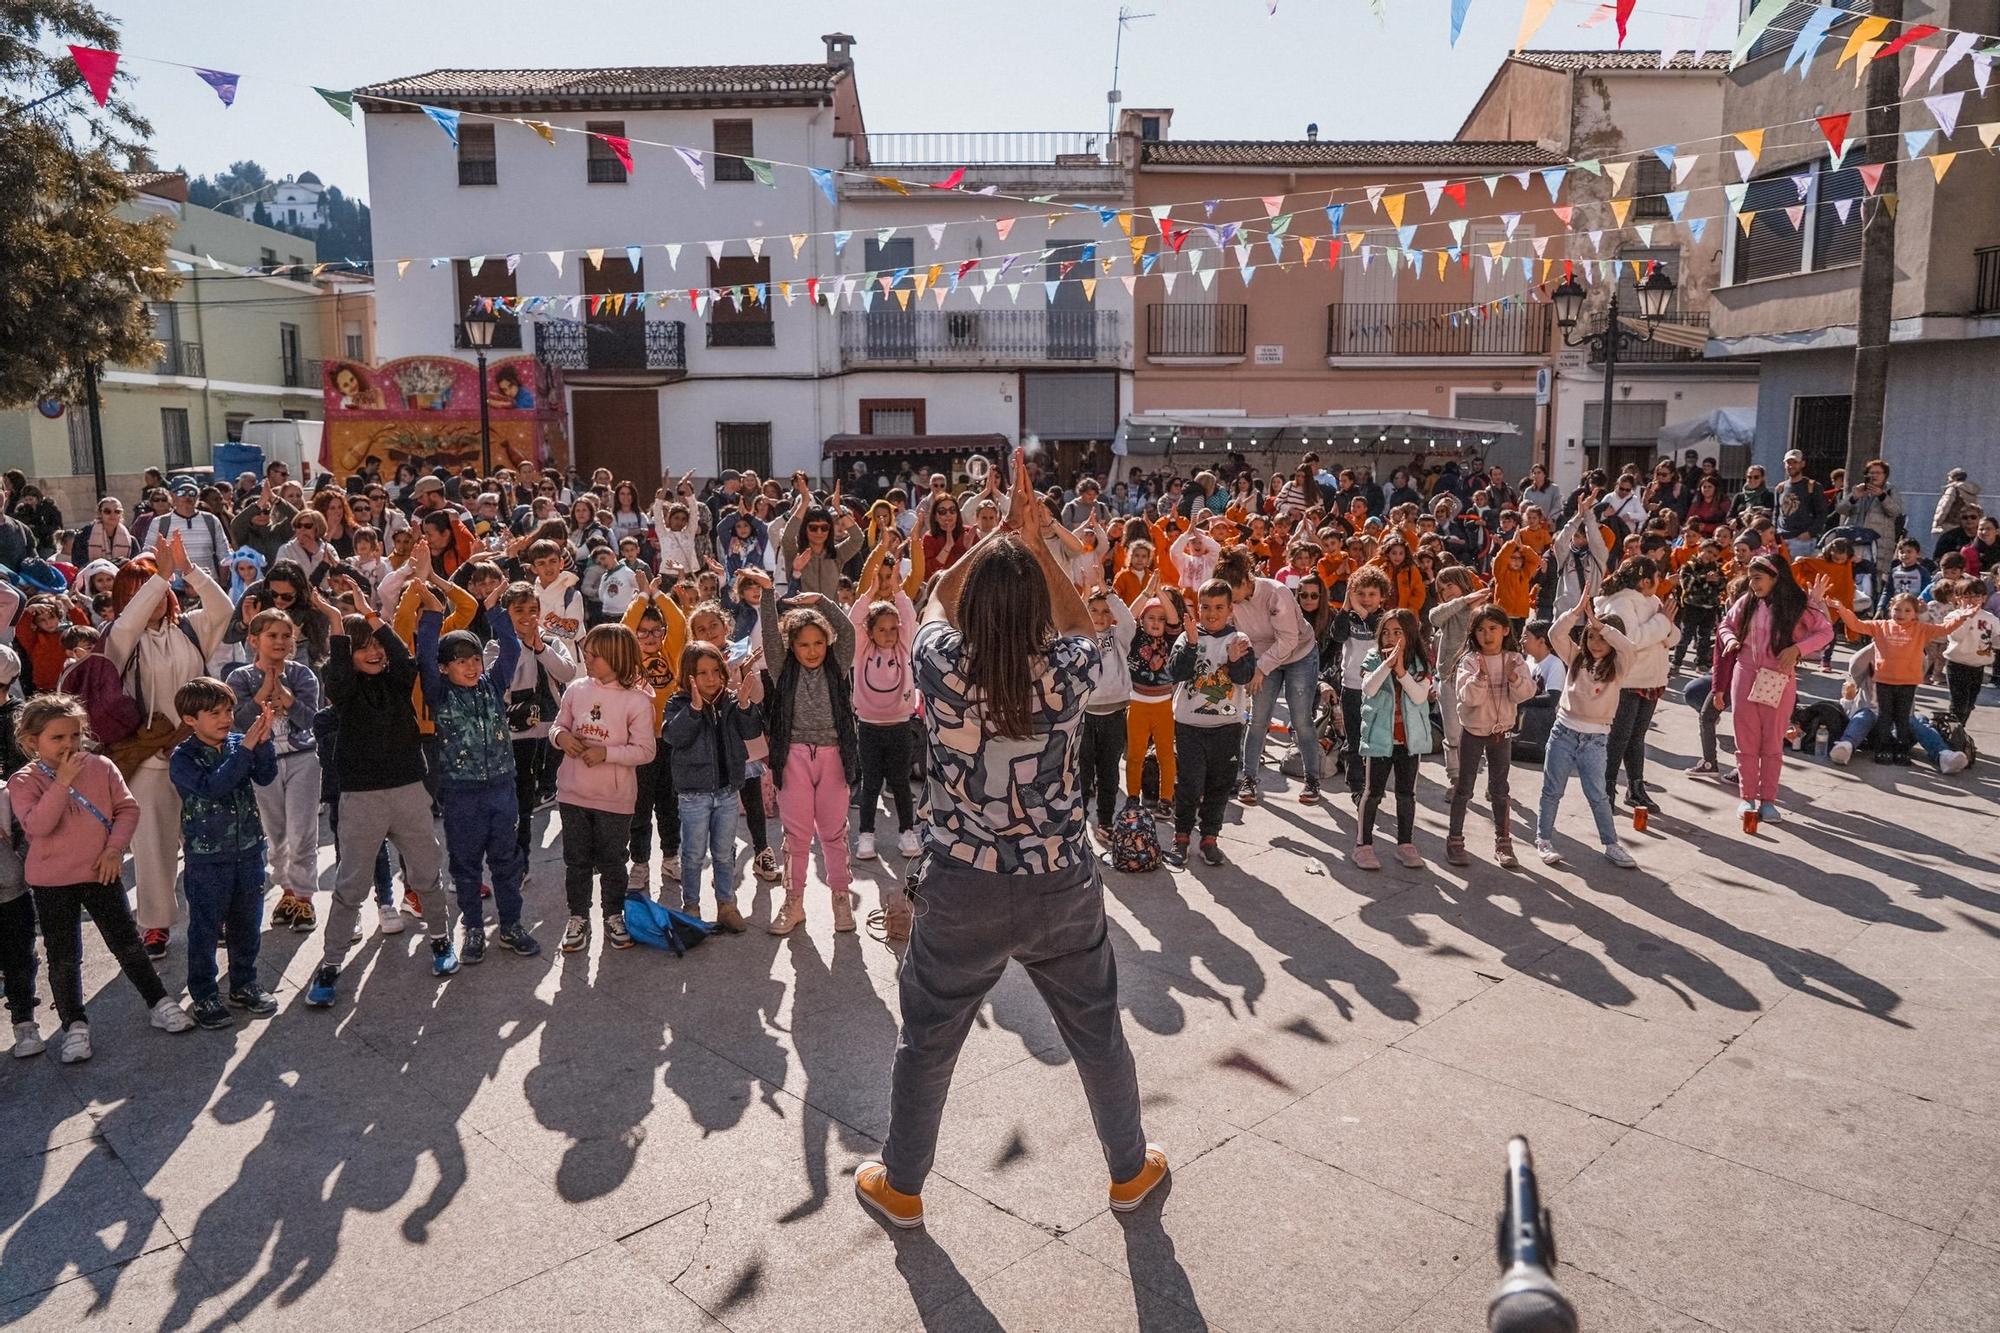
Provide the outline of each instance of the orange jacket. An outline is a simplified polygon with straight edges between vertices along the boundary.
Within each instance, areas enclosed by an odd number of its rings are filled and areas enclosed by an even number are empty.
[[[1502,545],[1495,556],[1493,564],[1493,603],[1509,616],[1516,619],[1525,619],[1531,615],[1534,607],[1534,582],[1542,566],[1541,556],[1517,537]],[[1525,558],[1520,568],[1514,568],[1512,557],[1517,554]]]
[[[1872,637],[1876,650],[1875,680],[1878,685],[1919,685],[1923,682],[1925,647],[1930,641],[1947,635],[1972,612],[1960,613],[1940,623],[1920,621],[1860,620],[1845,605],[1830,601],[1827,608],[1850,633]]]
[[[1830,580],[1829,599],[1851,609],[1856,596],[1855,577],[1852,562],[1835,562],[1817,556],[1793,560],[1791,567],[1795,578],[1801,586],[1809,588],[1817,578],[1824,576]]]

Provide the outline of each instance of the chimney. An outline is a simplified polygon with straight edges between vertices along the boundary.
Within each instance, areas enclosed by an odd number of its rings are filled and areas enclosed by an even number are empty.
[[[1308,142],[1318,142],[1319,128],[1317,123],[1309,123],[1306,129],[1306,138]]]
[[[856,40],[853,36],[843,33],[823,34],[822,40],[826,48],[826,64],[837,69],[851,69],[853,64],[851,49]]]

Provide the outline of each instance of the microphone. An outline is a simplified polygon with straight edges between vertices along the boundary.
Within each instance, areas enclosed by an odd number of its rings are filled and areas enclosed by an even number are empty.
[[[1488,1333],[1577,1333],[1578,1323],[1574,1309],[1558,1289],[1551,1271],[1556,1259],[1552,1222],[1540,1203],[1529,1144],[1523,1136],[1509,1139],[1503,1190],[1503,1209],[1498,1217],[1497,1256],[1502,1275],[1488,1305]]]

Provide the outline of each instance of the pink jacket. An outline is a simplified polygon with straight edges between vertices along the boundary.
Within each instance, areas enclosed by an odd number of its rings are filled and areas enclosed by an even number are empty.
[[[601,683],[582,674],[563,691],[550,739],[567,733],[606,749],[606,760],[593,768],[574,756],[564,756],[557,777],[558,802],[622,815],[634,813],[637,801],[637,769],[653,760],[658,747],[650,689]]]
[[[7,794],[27,838],[24,873],[31,887],[57,887],[96,882],[95,862],[107,848],[122,853],[128,848],[139,822],[139,809],[121,774],[109,758],[91,753],[72,788],[61,788],[33,761],[7,779]],[[72,789],[112,822],[109,829],[71,795]]]
[[[1455,671],[1457,723],[1464,732],[1483,737],[1510,731],[1515,727],[1520,705],[1539,691],[1525,658],[1519,652],[1506,652],[1491,660],[1476,650],[1463,654]]]
[[[867,630],[868,612],[873,603],[858,598],[849,612],[855,632],[855,661],[852,698],[857,720],[879,726],[906,724],[916,711],[911,651],[916,627],[915,611],[907,595],[898,590],[895,598],[899,627],[897,647],[885,650],[874,644]]]

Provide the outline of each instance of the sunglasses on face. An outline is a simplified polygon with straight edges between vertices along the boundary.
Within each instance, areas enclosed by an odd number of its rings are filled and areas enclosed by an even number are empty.
[[[826,532],[830,530],[830,525],[826,523],[816,522],[805,524],[805,530],[809,532]]]

